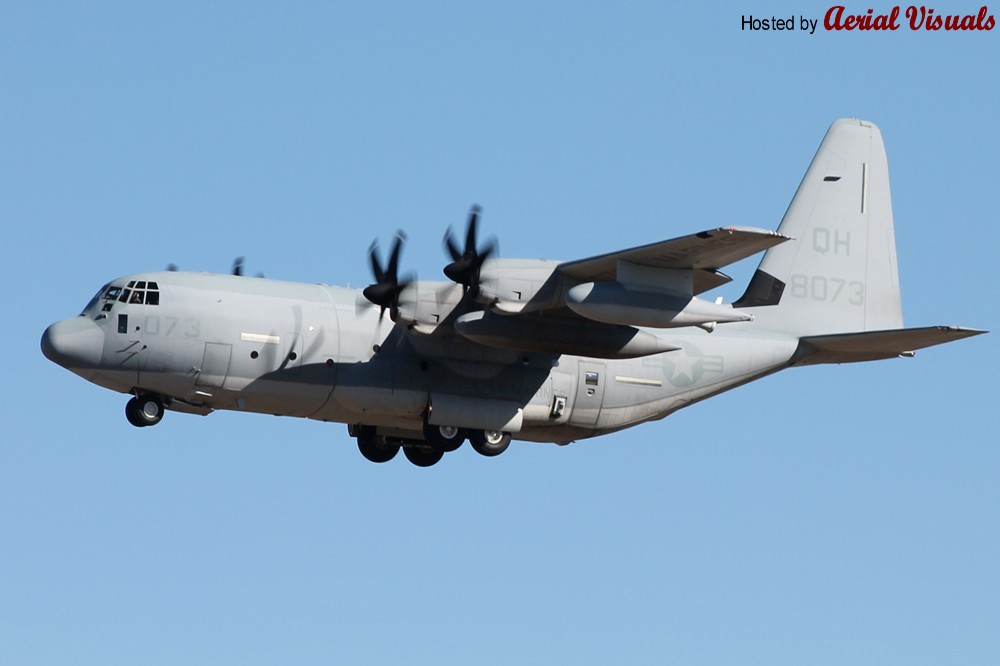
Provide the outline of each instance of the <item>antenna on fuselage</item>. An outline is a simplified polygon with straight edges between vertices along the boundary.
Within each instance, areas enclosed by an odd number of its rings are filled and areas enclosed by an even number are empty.
[[[243,269],[245,261],[245,257],[241,256],[235,259],[232,266],[231,274],[235,276],[243,276]],[[166,269],[169,272],[178,272],[179,268],[177,264],[171,262],[167,264]],[[264,274],[262,272],[258,272],[254,277],[264,278]]]

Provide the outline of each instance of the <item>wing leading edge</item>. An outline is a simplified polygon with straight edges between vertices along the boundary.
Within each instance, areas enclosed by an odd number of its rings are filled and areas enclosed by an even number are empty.
[[[693,294],[699,294],[729,282],[731,278],[718,269],[790,240],[790,237],[768,230],[749,227],[728,227],[709,230],[677,238],[579,260],[561,263],[558,267],[558,271],[581,282],[596,281],[615,282],[618,278],[619,261],[651,268],[693,270]]]

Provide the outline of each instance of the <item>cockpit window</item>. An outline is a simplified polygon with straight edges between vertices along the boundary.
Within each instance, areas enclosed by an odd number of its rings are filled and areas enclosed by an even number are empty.
[[[129,288],[119,289],[120,293],[116,296],[119,302],[131,304],[159,305],[159,297],[158,284],[155,282],[137,281],[129,281]]]
[[[159,305],[159,293],[157,281],[130,281],[127,288],[120,285],[105,285],[88,303],[81,314],[89,313],[103,298],[104,304],[100,307],[101,312],[109,312],[112,308],[115,301],[130,304]]]
[[[86,313],[92,309],[96,304],[102,296],[102,295],[107,293],[108,285],[103,286],[87,304],[81,313],[81,315]]]

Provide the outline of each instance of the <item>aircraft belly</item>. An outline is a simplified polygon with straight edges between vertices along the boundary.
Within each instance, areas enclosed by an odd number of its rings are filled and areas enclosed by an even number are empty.
[[[674,352],[638,359],[609,363],[604,402],[596,427],[601,432],[616,430],[646,421],[662,418],[681,408],[786,366],[795,351],[796,340],[784,338],[735,338],[717,333],[705,333],[671,339],[680,349]]]
[[[314,418],[398,427],[420,428],[429,406],[437,405],[440,424],[518,431],[523,425],[564,421],[568,413],[552,416],[553,387],[550,378],[553,363],[546,359],[536,365],[463,361],[452,359],[387,354],[363,363],[338,364],[337,382],[330,401]]]
[[[428,396],[426,388],[412,370],[416,364],[413,359],[397,357],[374,357],[371,361],[364,363],[342,364],[339,369],[337,383],[332,392],[330,404],[318,417],[326,418],[328,414],[356,414],[360,423],[378,424],[381,418],[392,417],[407,419],[416,418],[426,409]]]

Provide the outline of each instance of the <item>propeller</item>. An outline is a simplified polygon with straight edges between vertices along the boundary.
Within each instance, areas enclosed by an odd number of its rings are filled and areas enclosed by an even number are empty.
[[[460,249],[455,240],[450,226],[446,232],[444,239],[445,248],[453,261],[444,268],[445,275],[454,282],[464,285],[468,289],[472,291],[474,296],[478,293],[480,273],[483,264],[490,256],[496,252],[496,239],[491,239],[481,248],[477,248],[477,234],[478,220],[481,209],[478,205],[473,205],[469,214],[464,248]]]
[[[400,230],[396,235],[387,263],[383,269],[379,254],[377,241],[373,241],[369,249],[369,258],[375,282],[364,289],[362,293],[367,300],[380,307],[380,321],[386,309],[390,309],[390,316],[395,321],[398,315],[399,301],[401,293],[409,286],[412,280],[408,277],[401,280],[398,275],[399,258],[406,237]]]

